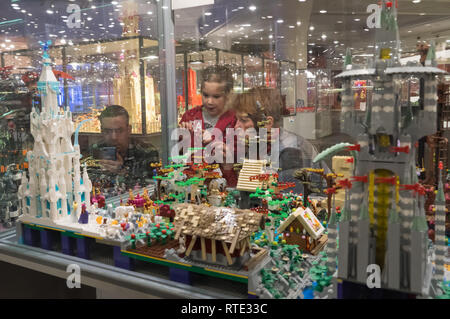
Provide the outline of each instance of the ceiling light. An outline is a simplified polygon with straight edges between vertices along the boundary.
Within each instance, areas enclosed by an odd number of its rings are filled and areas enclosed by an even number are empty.
[[[311,31],[313,31],[315,29],[314,26],[310,26],[309,29]]]
[[[292,25],[289,26],[290,29],[294,29],[296,27]]]
[[[46,10],[46,13],[48,14],[52,14],[55,13],[51,10]]]
[[[322,34],[321,38],[324,40],[328,37],[324,34]]]
[[[213,14],[210,12],[205,12],[204,16],[205,15],[206,16],[210,16]]]
[[[299,26],[301,25],[301,21],[297,21],[296,25],[297,23],[297,26]]]
[[[282,19],[278,19],[277,22],[278,23],[280,24],[284,22],[284,20]]]
[[[327,10],[321,10],[319,11],[322,15],[323,14],[327,13]]]
[[[413,0],[412,3],[416,4],[421,2],[421,0]]]
[[[359,22],[361,20],[359,18],[355,18],[354,21]]]
[[[251,11],[255,11],[257,9],[256,6],[252,5],[250,6],[249,7],[250,12]]]

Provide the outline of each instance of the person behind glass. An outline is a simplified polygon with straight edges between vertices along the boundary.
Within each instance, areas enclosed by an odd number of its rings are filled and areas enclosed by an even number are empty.
[[[267,129],[269,138],[274,139],[279,138],[279,166],[281,170],[279,172],[279,181],[284,182],[295,182],[297,187],[288,189],[298,193],[303,193],[303,186],[293,176],[296,170],[303,168],[323,168],[327,174],[330,170],[324,162],[317,163],[312,163],[313,159],[318,153],[315,147],[307,140],[301,136],[285,130],[281,127],[284,107],[280,91],[272,88],[258,87],[252,89],[247,93],[237,95],[231,104],[231,108],[235,111],[237,120],[235,129],[239,128],[245,131],[250,128],[254,128],[258,131],[258,123],[263,127]],[[278,135],[270,135],[272,128],[279,128]],[[317,184],[321,184],[319,177],[315,176],[312,181]],[[267,144],[268,151],[270,154],[270,143]]]
[[[200,121],[201,125],[202,134],[206,129],[215,128],[219,129],[223,134],[223,138],[225,139],[227,128],[233,128],[236,122],[234,111],[226,109],[233,89],[233,78],[231,70],[227,66],[217,65],[205,68],[202,73],[202,82],[201,86],[202,100],[202,105],[193,108],[184,113],[180,121],[179,126],[190,130],[192,137],[192,147],[193,145],[193,134],[198,128],[194,127],[195,121]],[[232,166],[221,165],[223,175],[227,180],[228,186],[235,186],[237,182],[236,176]],[[203,134],[203,144],[206,145],[213,140],[208,134]]]
[[[131,138],[131,132],[132,128],[129,122],[129,115],[126,109],[119,105],[112,105],[105,108],[101,113],[99,117],[101,126],[102,140],[97,144],[93,146],[93,157],[97,159],[102,169],[110,173],[122,175],[132,178],[133,176],[146,177],[151,177],[151,171],[150,163],[159,161],[158,153],[153,145],[145,145],[136,140]]]

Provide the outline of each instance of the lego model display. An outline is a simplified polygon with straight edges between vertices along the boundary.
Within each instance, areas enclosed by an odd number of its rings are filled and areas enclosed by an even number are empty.
[[[24,100],[31,95],[23,85],[21,85],[17,79],[11,76],[10,72],[12,66],[8,67],[0,68],[0,114],[0,215],[0,224],[8,228],[12,227],[19,216],[18,201],[17,192],[21,179],[22,170],[27,168],[27,164],[25,161],[25,155],[31,141],[29,130],[30,123],[29,116],[29,111],[24,105]]]
[[[342,79],[344,92],[342,100],[342,129],[356,139],[353,176],[345,185],[345,201],[338,229],[339,246],[335,244],[336,228],[333,218],[334,208],[329,226],[329,239],[328,252],[331,257],[338,256],[338,278],[366,283],[368,265],[376,264],[381,268],[382,287],[427,296],[439,295],[438,286],[442,283],[445,252],[445,199],[443,195],[443,185],[440,177],[436,208],[436,238],[434,247],[435,263],[434,276],[430,257],[433,249],[427,239],[428,230],[424,210],[424,187],[418,183],[415,164],[416,152],[414,145],[420,137],[434,133],[436,129],[437,75],[445,72],[436,68],[433,46],[429,51],[425,66],[400,66],[398,32],[396,16],[397,9],[388,1],[382,1],[382,21],[381,28],[376,30],[376,58],[372,65],[362,68],[352,65],[350,53],[346,57],[345,71],[336,76]],[[412,76],[417,76],[424,80],[424,102],[423,109],[413,111],[411,107],[402,111],[397,98],[402,82]],[[374,88],[372,102],[365,113],[356,112],[353,106],[352,89],[352,81],[361,78],[372,81]],[[434,285],[428,290],[432,276]],[[334,272],[335,268],[331,266],[330,271]]]
[[[282,234],[287,244],[293,245],[297,245],[302,251],[310,253],[314,255],[321,249],[326,242],[328,236],[324,235],[325,229],[321,223],[316,217],[310,208],[305,208],[299,207],[289,215],[289,217],[282,222],[277,230],[277,234]]]
[[[6,172],[2,172],[0,176],[0,222],[7,228],[12,227],[19,216],[20,212],[18,208],[18,201],[17,192],[21,179],[22,173],[16,169],[16,164],[11,164],[6,167]]]
[[[80,161],[81,157],[78,142],[77,131],[75,135],[75,144],[72,145],[71,138],[74,128],[72,114],[69,110],[58,107],[57,98],[59,84],[52,71],[47,42],[44,46],[43,69],[38,82],[38,87],[42,100],[42,110],[34,107],[31,113],[31,132],[34,138],[34,149],[27,153],[28,175],[22,174],[21,184],[18,189],[20,221],[24,223],[33,224],[76,232],[86,235],[98,237],[104,237],[120,241],[127,235],[139,227],[141,223],[147,223],[141,211],[142,205],[135,201],[131,203],[136,206],[118,207],[114,208],[112,203],[105,210],[105,199],[98,190],[93,189],[85,165],[81,173]],[[108,203],[115,202],[113,197]]]
[[[443,298],[448,295],[447,284],[444,280],[444,260],[447,249],[445,235],[445,189],[439,169],[438,188],[434,203],[434,245],[428,238],[429,232],[425,215],[425,188],[418,183],[415,164],[416,155],[415,142],[422,136],[433,133],[436,129],[436,75],[443,72],[434,67],[433,48],[429,52],[426,66],[400,66],[396,9],[391,2],[382,1],[382,27],[376,31],[376,59],[367,68],[359,69],[351,63],[350,53],[346,59],[345,71],[337,76],[343,80],[342,113],[343,130],[357,140],[356,144],[341,143],[326,150],[315,158],[314,163],[341,150],[348,150],[352,156],[333,158],[335,173],[326,174],[323,169],[301,168],[292,176],[304,186],[304,194],[297,194],[289,190],[296,184],[278,182],[278,172],[265,160],[244,159],[235,190],[228,187],[218,164],[171,163],[164,168],[161,162],[153,164],[155,186],[129,190],[127,199],[121,197],[125,190],[115,182],[115,197],[105,196],[100,189],[93,186],[85,166],[81,168],[77,132],[72,146],[71,138],[74,128],[71,111],[58,108],[57,100],[58,84],[51,70],[47,49],[44,45],[43,70],[37,85],[42,97],[42,109],[33,108],[31,115],[31,131],[35,140],[33,150],[27,153],[28,175],[22,174],[22,184],[18,187],[20,222],[25,230],[34,227],[69,232],[78,239],[94,238],[99,242],[114,246],[115,265],[132,270],[132,260],[136,259],[169,267],[171,279],[185,282],[192,272],[248,284],[248,295],[264,298],[337,298],[337,279],[367,284],[367,266],[375,264],[381,268],[381,287],[427,297]],[[402,82],[412,75],[424,78],[424,109],[400,109],[397,97]],[[352,80],[372,81],[375,90],[365,112],[353,109]],[[321,191],[326,183],[327,191]]]
[[[82,204],[90,211],[90,194],[92,186],[85,168],[82,175],[80,168],[80,152],[77,138],[75,138],[75,145],[72,145],[71,138],[74,129],[71,111],[58,108],[57,97],[59,89],[59,84],[52,71],[50,58],[48,54],[48,44],[44,44],[43,69],[38,82],[38,89],[41,95],[42,103],[42,110],[33,107],[30,117],[31,121],[31,133],[34,138],[34,150],[27,153],[28,171],[28,177],[23,173],[22,183],[18,190],[19,196],[19,206],[24,215],[24,219],[31,220],[36,219],[47,220],[53,223],[76,223],[82,211]]]

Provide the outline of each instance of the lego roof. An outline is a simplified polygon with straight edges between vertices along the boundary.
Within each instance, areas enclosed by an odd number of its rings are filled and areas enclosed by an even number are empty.
[[[410,73],[425,73],[440,74],[444,74],[448,72],[445,72],[445,71],[435,67],[430,67],[424,66],[426,67],[420,66],[403,66],[399,67],[390,67],[386,69],[385,73],[388,74]]]
[[[375,74],[376,70],[373,68],[367,68],[369,69],[364,69],[348,70],[341,73],[335,76],[335,78],[339,78],[356,76],[373,75]]]
[[[285,220],[282,222],[277,230],[277,233],[281,233],[292,224],[295,220],[299,220],[299,221],[303,226],[306,230],[309,235],[314,239],[318,239],[326,229],[323,226],[315,216],[313,212],[308,208],[304,209],[301,207],[299,207]]]
[[[176,232],[185,235],[196,236],[230,243],[234,240],[240,241],[251,236],[252,233],[258,231],[263,216],[250,210],[245,210],[201,205],[183,204],[175,205],[176,216],[174,222],[176,226]]]
[[[257,179],[250,181],[250,177],[255,176],[262,173],[265,167],[266,161],[264,160],[253,160],[245,159],[243,165],[242,169],[240,171],[237,185],[236,189],[242,191],[255,192],[257,188],[261,188],[263,182]]]

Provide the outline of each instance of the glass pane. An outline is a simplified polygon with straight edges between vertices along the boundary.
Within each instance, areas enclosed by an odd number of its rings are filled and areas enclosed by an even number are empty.
[[[86,164],[93,185],[102,191],[104,195],[113,196],[137,185],[141,187],[152,183],[152,170],[148,163],[159,161],[161,123],[159,53],[156,1],[132,0],[110,1],[40,1],[25,0],[21,1],[6,1],[1,4],[3,15],[0,22],[2,87],[0,95],[1,106],[0,153],[8,155],[0,157],[1,167],[0,179],[13,182],[8,184],[11,189],[0,189],[0,212],[18,210],[17,194],[21,179],[17,180],[17,173],[24,172],[29,179],[28,169],[31,162],[25,160],[28,151],[40,152],[35,140],[38,135],[38,131],[30,132],[30,113],[34,110],[38,118],[46,96],[37,90],[37,82],[43,71],[44,52],[47,46],[51,70],[57,81],[56,105],[51,116],[64,115],[72,119],[74,129],[78,129],[71,142],[73,146],[79,142],[82,165]],[[99,117],[103,113],[106,119],[119,118],[125,122],[112,127],[103,127]],[[113,112],[108,113],[112,104],[121,106],[123,116]],[[105,166],[102,160],[113,160],[113,166]],[[45,176],[48,182],[51,174],[46,171]],[[6,192],[15,195],[10,198],[5,197]],[[116,139],[120,130],[123,140]],[[0,214],[0,223],[6,217]],[[56,206],[65,206],[61,201]],[[49,135],[61,134],[57,131]]]
[[[244,91],[248,90],[254,87],[263,86],[264,80],[264,70],[261,58],[255,56],[249,55],[244,56]]]
[[[219,51],[219,64],[225,65],[229,66],[232,72],[234,83],[234,89],[233,87],[234,92],[243,92],[243,69],[242,60],[243,56],[239,54],[232,53],[221,51]]]

